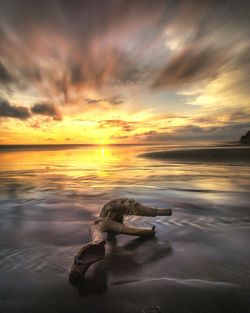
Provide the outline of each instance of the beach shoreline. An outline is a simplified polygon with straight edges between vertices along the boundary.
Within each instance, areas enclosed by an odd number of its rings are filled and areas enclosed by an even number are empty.
[[[0,178],[0,237],[1,265],[0,288],[0,313],[56,312],[135,313],[189,313],[193,312],[208,313],[249,312],[250,307],[249,260],[250,256],[249,245],[250,222],[249,217],[249,163],[207,163],[202,161],[187,164],[185,160],[171,162],[164,159],[143,158],[137,156],[163,150],[176,151],[177,147],[141,146],[87,146],[77,149],[58,149],[53,151],[40,149],[1,151]],[[68,271],[74,260],[75,253],[90,240],[88,229],[90,224],[95,221],[103,205],[110,200],[125,197],[132,198],[145,205],[160,208],[172,208],[172,216],[145,217],[128,216],[123,223],[136,227],[156,228],[155,237],[141,238],[123,235],[107,237],[107,251],[104,259],[90,267],[83,281],[73,286],[68,282]],[[178,147],[182,154],[196,148],[189,146]],[[242,150],[247,148],[233,147],[229,149]],[[198,149],[210,149],[204,146]]]
[[[250,147],[238,147],[232,148],[225,147],[217,148],[211,147],[213,148],[185,149],[166,150],[162,151],[152,152],[142,154],[139,156],[152,159],[167,160],[173,161],[190,162],[204,162],[219,163],[224,162],[226,163],[231,162],[235,163],[239,162],[250,163]]]

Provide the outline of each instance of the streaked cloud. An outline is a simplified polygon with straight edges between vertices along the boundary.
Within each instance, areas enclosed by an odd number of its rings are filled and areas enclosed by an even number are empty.
[[[51,138],[58,142],[67,142],[67,138],[76,138],[84,142],[94,143],[104,140],[112,142],[139,142],[173,140],[192,139],[217,140],[228,137],[223,131],[236,138],[249,121],[248,109],[249,105],[250,55],[250,9],[248,0],[206,1],[139,0],[73,1],[28,0],[21,3],[17,0],[1,0],[0,5],[0,96],[4,99],[0,103],[1,122],[15,133],[18,141],[22,134],[33,133],[26,138],[37,138],[46,139],[43,130],[50,128]],[[10,138],[15,141],[13,133]],[[20,122],[17,127],[14,122]]]
[[[191,83],[204,81],[209,80],[216,78],[219,74],[223,65],[225,65],[228,60],[227,51],[222,49],[215,50],[205,46],[201,47],[193,45],[193,46],[187,47],[178,53],[169,61],[164,69],[160,72],[158,76],[155,80],[152,85],[153,88],[177,88]]]
[[[14,82],[15,80],[2,63],[0,61],[0,83],[3,84],[8,84]]]

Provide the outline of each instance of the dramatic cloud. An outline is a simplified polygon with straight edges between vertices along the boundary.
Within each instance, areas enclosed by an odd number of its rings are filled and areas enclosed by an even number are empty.
[[[25,120],[23,133],[35,132],[33,137],[27,135],[27,139],[36,137],[49,124],[53,133],[50,137],[66,143],[66,138],[82,138],[83,142],[100,142],[108,138],[113,142],[152,140],[162,141],[175,133],[175,139],[185,138],[185,131],[190,134],[190,138],[225,138],[221,132],[210,129],[208,136],[209,127],[220,127],[221,131],[233,132],[238,136],[239,129],[234,127],[234,120],[245,125],[249,120],[249,116],[243,113],[249,105],[250,56],[250,2],[246,0],[203,0],[178,1],[168,0],[108,0],[74,1],[60,0],[56,1],[44,0],[0,0],[0,96],[9,101],[1,101],[1,118],[12,131],[15,127],[13,120],[3,117],[14,117]],[[92,124],[88,125],[78,121],[91,120]],[[62,129],[66,131],[63,137],[58,133]],[[191,125],[197,129],[181,128]],[[63,121],[59,124],[52,121],[61,120],[63,115]],[[19,139],[21,125],[16,133]],[[178,118],[164,118],[171,115]],[[77,136],[80,131],[86,135]]]
[[[225,50],[214,50],[207,47],[201,47],[194,46],[186,48],[179,53],[171,59],[163,70],[158,76],[152,85],[153,88],[159,88],[166,87],[164,88],[178,87],[193,82],[207,80],[211,79],[217,76],[220,72],[221,68],[226,62],[227,58]]]
[[[20,82],[28,88],[34,88],[44,96],[67,102],[71,95],[87,89],[99,89],[105,85],[116,85],[132,83],[139,79],[140,73],[149,54],[158,49],[153,44],[154,37],[157,32],[163,30],[164,24],[160,25],[159,21],[162,17],[165,5],[163,1],[156,1],[155,6],[146,1],[139,3],[127,1],[75,1],[71,2],[63,1],[58,1],[51,3],[51,1],[27,1],[21,11],[19,1],[2,0],[0,4],[0,54],[6,64],[10,64],[16,75],[19,86]],[[143,56],[147,50],[147,55]]]
[[[31,116],[30,112],[26,107],[20,106],[12,106],[7,100],[1,99],[0,100],[0,118],[3,117],[7,117],[20,119],[24,120],[29,118]]]
[[[68,102],[72,95],[87,89],[99,89],[104,86],[118,86],[130,84],[132,88],[134,84],[151,82],[154,87],[163,88],[176,86],[214,77],[218,72],[225,61],[225,51],[232,50],[231,59],[241,59],[241,49],[235,49],[234,43],[240,47],[246,43],[248,34],[246,30],[249,25],[248,14],[249,3],[243,1],[239,4],[232,0],[227,2],[205,1],[201,5],[199,1],[170,1],[157,0],[152,2],[145,0],[136,2],[124,0],[92,1],[75,1],[71,2],[63,1],[25,1],[24,10],[20,10],[20,3],[16,0],[2,0],[0,6],[0,55],[5,64],[10,65],[15,74],[15,80],[18,87],[34,88],[45,96]],[[5,84],[14,80],[8,69],[1,63],[0,68],[0,78]],[[239,31],[234,30],[236,24]]]
[[[221,126],[211,127],[190,126],[190,125],[185,126],[177,127],[168,132],[151,131],[139,134],[133,135],[133,140],[144,142],[161,142],[166,144],[176,142],[206,141],[220,141],[237,142],[243,133],[244,134],[250,127],[250,122],[248,123],[237,123],[229,124]]]
[[[42,115],[49,116],[53,118],[55,120],[61,120],[62,118],[62,117],[59,110],[53,105],[48,103],[39,103],[41,104],[36,104],[31,108],[32,113]]]
[[[0,118],[5,118],[5,117],[21,119],[21,120],[25,120],[31,117],[32,117],[32,113],[35,114],[51,117],[55,120],[62,120],[62,117],[60,112],[54,105],[46,103],[36,104],[32,106],[31,110],[30,111],[27,107],[21,106],[16,106],[12,105],[5,99],[0,99]],[[39,128],[41,124],[37,121],[35,121],[32,125],[33,128]],[[39,126],[35,126],[35,125],[39,125]]]

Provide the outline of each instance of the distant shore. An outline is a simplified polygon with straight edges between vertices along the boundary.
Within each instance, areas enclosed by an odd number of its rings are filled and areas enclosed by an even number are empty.
[[[32,150],[57,150],[74,149],[88,147],[107,147],[134,146],[162,146],[162,144],[160,143],[148,143],[144,142],[146,143],[124,143],[96,144],[92,144],[88,143],[82,144],[71,143],[67,144],[15,144],[0,144],[0,152],[3,151]],[[220,147],[233,147],[237,146],[242,147],[242,145],[238,142],[231,141],[231,142],[212,143],[208,143],[206,147],[215,147],[213,148]],[[186,147],[186,145],[184,144],[174,144],[176,145],[168,144],[170,145],[165,145],[166,147],[177,148],[181,146]],[[197,148],[197,145],[192,146]]]
[[[0,145],[0,152],[3,151],[10,151],[25,150],[29,151],[30,150],[57,150],[74,149],[88,147],[95,147],[124,146],[139,146],[150,145],[148,144],[138,144],[132,143],[124,144],[120,144],[116,143],[118,144],[19,144],[21,145],[16,144],[12,144]]]
[[[139,156],[155,159],[168,160],[175,160],[187,162],[210,162],[214,163],[219,162],[241,162],[250,163],[250,147],[240,147],[230,148],[211,148],[189,149],[177,150],[159,151],[155,152],[145,153]]]

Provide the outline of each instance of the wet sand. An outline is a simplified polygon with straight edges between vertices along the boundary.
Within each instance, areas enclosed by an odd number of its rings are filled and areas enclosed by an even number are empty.
[[[87,147],[81,149],[46,151],[21,151],[1,152],[0,181],[0,313],[6,313],[53,312],[120,313],[153,313],[157,312],[176,313],[244,313],[250,311],[250,278],[249,261],[250,257],[249,242],[250,230],[249,207],[249,165],[234,164],[196,162],[188,165],[184,162],[167,162],[166,160],[137,157],[143,153],[151,151],[153,147],[135,147],[105,148]],[[145,239],[120,235],[115,238],[108,238],[107,255],[104,260],[95,264],[86,275],[86,279],[80,285],[72,286],[68,281],[68,270],[72,263],[75,252],[85,243],[89,241],[88,226],[95,219],[101,208],[108,200],[121,197],[131,197],[147,205],[173,208],[173,216],[152,218],[142,217],[129,217],[125,222],[143,227],[156,226],[156,237]]]
[[[222,162],[228,163],[229,162],[235,162],[250,163],[250,147],[242,147],[226,148],[209,148],[193,149],[162,151],[153,152],[149,153],[142,154],[143,158],[144,157],[166,160],[177,160],[187,162],[209,162],[213,163]]]

